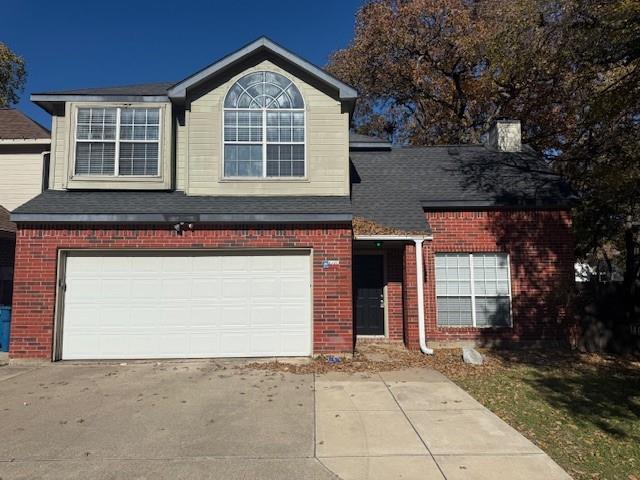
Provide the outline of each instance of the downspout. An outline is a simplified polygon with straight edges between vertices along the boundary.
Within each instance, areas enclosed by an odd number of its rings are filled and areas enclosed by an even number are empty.
[[[423,256],[423,244],[424,238],[420,237],[417,237],[412,239],[414,240],[416,249],[416,283],[417,291],[418,313],[419,344],[421,352],[428,355],[433,355],[433,349],[427,347],[426,342],[425,314],[424,303],[424,279]]]

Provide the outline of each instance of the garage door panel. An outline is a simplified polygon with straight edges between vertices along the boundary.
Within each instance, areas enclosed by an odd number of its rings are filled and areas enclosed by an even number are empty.
[[[95,352],[101,351],[100,344],[101,339],[96,336],[88,336],[84,334],[69,334],[65,332],[65,348],[69,353],[65,352],[64,359],[77,359],[94,358]],[[103,354],[100,358],[107,358]]]
[[[80,302],[93,300],[101,298],[102,282],[99,278],[76,278],[72,279],[68,279],[66,283],[67,287],[66,298],[65,296],[67,302]]]
[[[192,299],[205,299],[219,298],[221,294],[221,280],[210,278],[194,278],[192,284]]]
[[[246,352],[250,351],[249,335],[241,333],[233,333],[226,331],[222,331],[220,337],[220,352],[222,356],[243,356]]]
[[[250,270],[254,272],[263,272],[267,273],[281,270],[280,266],[281,262],[280,261],[281,257],[257,255],[250,257],[249,266]]]
[[[266,299],[267,300],[280,298],[281,294],[281,284],[278,278],[257,278],[251,280],[251,297],[254,298]]]
[[[96,306],[89,304],[82,305],[78,304],[71,309],[67,309],[65,316],[64,330],[65,334],[70,333],[75,329],[91,330],[99,326],[99,322],[101,314],[100,310],[96,311]]]
[[[250,321],[251,325],[255,328],[262,328],[271,327],[277,329],[280,327],[281,321],[281,309],[275,305],[269,306],[255,306],[251,308]]]
[[[143,339],[141,334],[136,335],[132,334],[123,339],[119,333],[113,332],[111,333],[103,332],[99,339],[99,349],[105,358],[116,358],[123,351],[130,353],[132,344],[144,346]]]
[[[131,329],[137,328],[146,331],[156,327],[159,313],[159,308],[156,306],[135,306],[129,309],[123,309],[127,313],[122,315],[123,320],[127,323],[122,325],[124,328]],[[113,321],[110,319],[104,319],[104,324],[107,324],[107,321]]]
[[[247,256],[231,255],[226,255],[221,257],[222,266],[221,270],[223,273],[244,272],[249,271],[249,259]]]
[[[98,313],[89,313],[87,317],[81,319],[78,328],[83,328],[87,331],[96,330],[101,332],[111,330],[126,331],[132,327],[131,317],[133,313],[129,308],[107,305],[98,309]],[[140,325],[137,321],[135,325]],[[144,326],[140,326],[139,328],[144,328]]]
[[[292,299],[301,300],[307,298],[309,294],[309,284],[307,280],[300,278],[286,278],[281,280],[281,284],[282,296],[283,299]]]
[[[206,356],[212,356],[212,352],[216,353],[220,353],[220,336],[219,332],[216,331],[212,332],[191,332],[189,340],[189,350],[193,355]]]
[[[162,286],[161,290],[164,298],[170,298],[178,300],[190,300],[191,296],[191,278],[176,278],[174,279],[167,279],[162,281]]]
[[[284,269],[288,272],[294,273],[298,273],[303,275],[307,275],[310,269],[309,261],[310,263],[309,256],[291,255],[281,256],[280,259]]]
[[[192,267],[193,257],[177,256],[169,256],[161,258],[162,273],[173,273],[188,272],[192,271]]]
[[[282,326],[289,328],[296,327],[300,328],[304,328],[297,319],[309,315],[309,308],[310,308],[308,304],[301,304],[295,305],[285,305],[280,308],[281,314],[281,322]]]
[[[103,299],[129,299],[132,290],[131,287],[131,279],[117,278],[119,279],[103,279],[100,286],[100,294]]]
[[[132,261],[131,257],[110,257],[102,257],[99,262],[99,271],[103,273],[108,276],[119,276],[122,274],[129,274],[132,270]]]
[[[221,315],[219,321],[219,322],[223,328],[249,327],[251,323],[250,320],[250,314],[249,307],[245,305],[241,306],[222,306],[220,310]]]
[[[263,254],[229,255],[174,255],[168,256],[68,256],[66,266],[67,275],[63,325],[62,357],[70,359],[97,358],[164,358],[279,355],[309,355],[311,351],[311,318],[310,263],[308,254],[292,255]]]
[[[251,338],[252,348],[257,354],[265,356],[270,356],[274,355],[274,352],[278,352],[282,350],[282,337],[280,332],[255,332]]]
[[[206,274],[213,271],[217,272],[221,271],[221,256],[199,256],[194,259],[192,266],[192,271],[197,273],[198,272],[202,272]]]
[[[131,280],[131,299],[154,299],[160,297],[159,293],[161,289],[162,282],[158,279],[146,278],[135,278]]]
[[[222,296],[224,300],[228,299],[233,300],[241,299],[242,300],[246,299],[247,294],[249,286],[249,279],[244,278],[233,279],[227,278],[222,280]]]
[[[310,339],[306,332],[294,333],[296,332],[285,332],[282,336],[282,355],[287,356],[304,356],[306,351],[308,351],[310,347]]]
[[[207,327],[215,329],[219,329],[220,318],[221,316],[220,307],[214,306],[192,306],[190,314],[192,328]]]
[[[154,336],[156,341],[156,345],[154,352],[150,352],[149,355],[153,355],[156,352],[161,352],[162,355],[167,356],[181,356],[186,354],[189,350],[189,335],[185,333],[171,332],[163,333]]]
[[[129,259],[131,267],[131,274],[134,276],[143,276],[153,278],[155,274],[162,272],[162,265],[155,256],[138,256],[136,257],[126,257]]]

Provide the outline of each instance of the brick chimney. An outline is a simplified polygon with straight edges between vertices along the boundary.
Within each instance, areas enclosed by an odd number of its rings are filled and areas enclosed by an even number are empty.
[[[518,152],[522,150],[521,135],[521,125],[519,120],[497,120],[489,131],[487,143],[488,147],[498,151],[507,152]]]

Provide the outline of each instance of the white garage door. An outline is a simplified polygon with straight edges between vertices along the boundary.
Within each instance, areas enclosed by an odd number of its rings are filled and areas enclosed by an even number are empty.
[[[155,255],[99,256],[69,255],[66,260],[66,289],[62,327],[62,359],[122,359],[276,356],[306,356],[311,354],[311,315],[310,256],[306,254],[279,254]]]

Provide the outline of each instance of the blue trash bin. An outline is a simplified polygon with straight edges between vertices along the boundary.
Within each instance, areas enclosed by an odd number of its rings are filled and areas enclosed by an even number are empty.
[[[9,348],[10,330],[11,311],[11,307],[5,306],[0,306],[0,351],[8,352]]]

